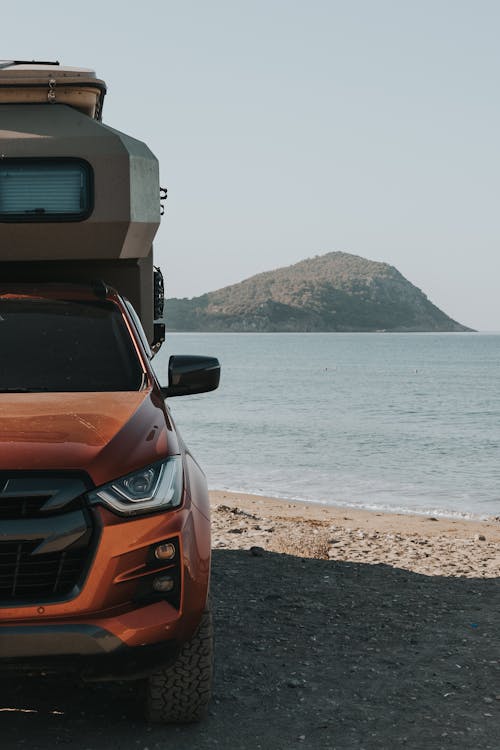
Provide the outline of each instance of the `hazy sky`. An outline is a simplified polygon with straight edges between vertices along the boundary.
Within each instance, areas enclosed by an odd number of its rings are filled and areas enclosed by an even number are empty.
[[[147,142],[160,161],[162,183],[170,189],[167,210],[155,244],[157,258],[165,272],[168,296],[192,296],[325,251],[342,250],[393,264],[447,313],[464,324],[481,329],[500,330],[499,114],[500,2],[484,0],[264,0],[146,0],[128,5],[114,0],[88,0],[82,3],[28,1],[1,4],[2,58],[57,59],[66,64],[93,68],[109,84],[103,121]]]

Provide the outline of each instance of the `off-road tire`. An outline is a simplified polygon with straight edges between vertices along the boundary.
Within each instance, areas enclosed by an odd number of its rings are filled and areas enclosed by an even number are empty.
[[[147,720],[156,723],[189,723],[198,721],[205,716],[210,699],[213,670],[213,629],[210,609],[205,609],[197,630],[191,640],[184,644],[174,663],[169,667],[154,672],[146,679],[146,690],[145,711]]]

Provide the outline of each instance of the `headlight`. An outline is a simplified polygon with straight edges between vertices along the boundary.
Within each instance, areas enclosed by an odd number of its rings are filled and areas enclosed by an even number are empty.
[[[92,504],[104,504],[112,510],[122,515],[134,515],[176,507],[181,504],[182,496],[183,480],[182,461],[180,456],[172,456],[165,460],[151,465],[106,484],[91,492],[87,496]]]

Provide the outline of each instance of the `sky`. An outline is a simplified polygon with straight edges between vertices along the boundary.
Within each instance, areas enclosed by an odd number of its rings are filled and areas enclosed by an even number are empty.
[[[19,4],[5,3],[1,12],[3,59],[58,59],[62,64],[93,68],[108,85],[103,122],[146,142],[160,161],[161,184],[169,188],[166,209],[155,243],[155,259],[165,273],[167,296],[190,297],[317,254],[337,250],[392,264],[452,318],[478,330],[500,330],[500,212],[498,208],[500,173],[499,27],[500,5],[496,0],[274,0],[146,0],[142,3],[87,0],[83,5],[25,0]]]

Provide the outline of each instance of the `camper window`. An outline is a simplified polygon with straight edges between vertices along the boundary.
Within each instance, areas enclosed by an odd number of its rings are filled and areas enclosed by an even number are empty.
[[[76,221],[85,219],[90,215],[92,208],[92,170],[88,163],[79,159],[1,159],[0,164],[0,221],[32,222],[61,221]]]

